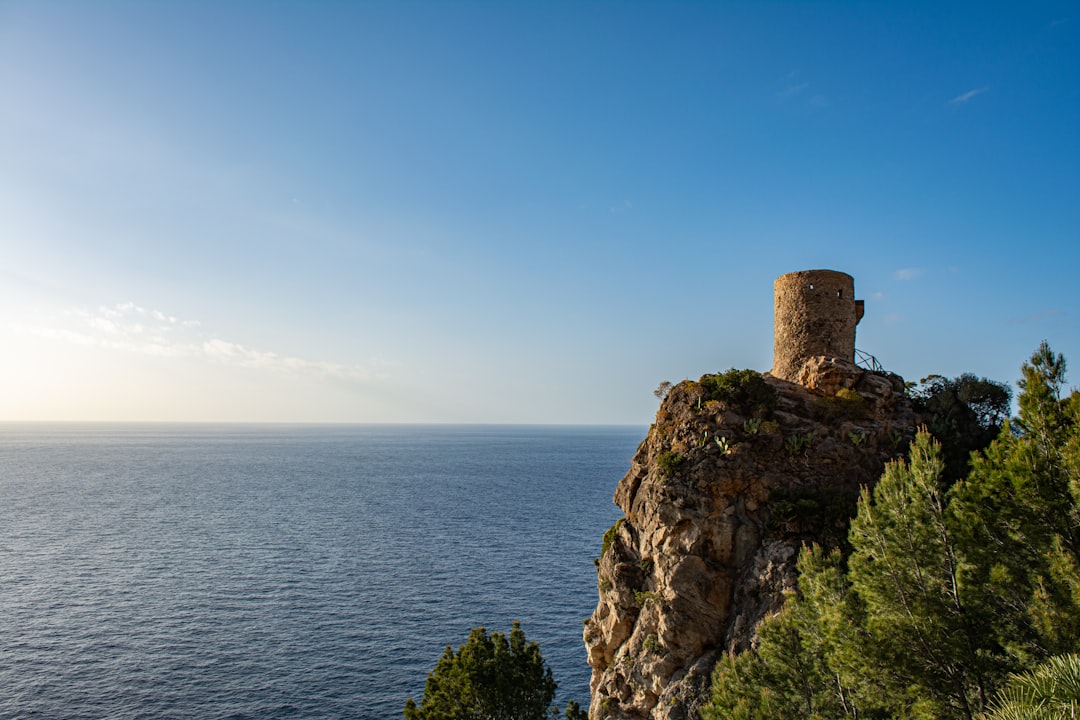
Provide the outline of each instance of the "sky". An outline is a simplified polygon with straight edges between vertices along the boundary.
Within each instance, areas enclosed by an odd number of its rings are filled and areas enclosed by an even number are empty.
[[[969,372],[1011,384],[1041,340],[1072,362],[1071,384],[1080,383],[1080,11],[1075,2],[992,3],[772,2],[71,2],[0,0],[0,420],[649,424],[657,408],[656,385],[744,366],[765,372],[772,364],[773,279],[787,272],[825,267],[850,273],[866,306],[856,345],[908,380]]]

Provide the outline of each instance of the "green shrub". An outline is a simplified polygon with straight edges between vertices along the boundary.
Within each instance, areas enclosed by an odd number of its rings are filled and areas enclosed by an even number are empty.
[[[867,408],[866,400],[856,391],[846,388],[840,388],[832,398],[819,398],[815,403],[817,414],[822,420],[829,421],[837,419],[856,419],[865,415]]]
[[[602,543],[601,558],[606,554],[614,539],[618,529],[624,521],[624,518],[620,518],[602,535]]]
[[[685,458],[682,454],[674,451],[665,451],[658,456],[657,461],[657,465],[660,471],[662,477],[668,478],[672,476],[683,462]]]
[[[760,373],[749,369],[738,370],[731,369],[723,373],[703,375],[698,382],[706,392],[706,399],[722,401],[749,413],[760,412],[771,412],[776,406],[776,390],[764,380]]]
[[[656,598],[657,596],[655,592],[649,591],[635,591],[634,594],[635,601],[639,606],[643,606],[648,602]]]
[[[835,396],[841,401],[853,403],[860,403],[864,402],[863,397],[855,390],[848,388],[841,388],[836,391]]]

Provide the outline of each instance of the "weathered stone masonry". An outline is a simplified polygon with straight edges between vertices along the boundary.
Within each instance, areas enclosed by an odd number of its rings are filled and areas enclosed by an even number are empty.
[[[854,299],[854,280],[846,273],[830,270],[807,270],[784,274],[774,281],[774,360],[771,375],[793,382],[798,382],[798,372],[808,358],[816,356],[836,357],[854,363],[855,329],[864,312],[864,301]]]

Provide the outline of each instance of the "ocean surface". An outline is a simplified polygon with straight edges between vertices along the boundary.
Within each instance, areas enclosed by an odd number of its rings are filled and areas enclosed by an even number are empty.
[[[0,718],[231,718],[398,718],[407,698],[421,699],[426,676],[447,644],[457,647],[475,626],[506,632],[517,619],[530,640],[537,640],[560,686],[558,701],[588,702],[588,672],[581,624],[594,608],[597,594],[593,558],[599,554],[602,533],[620,514],[610,498],[646,429],[635,427],[469,426],[317,426],[0,424]]]

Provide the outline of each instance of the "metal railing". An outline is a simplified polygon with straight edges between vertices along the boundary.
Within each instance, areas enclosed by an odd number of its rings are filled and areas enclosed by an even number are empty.
[[[885,369],[879,362],[875,356],[855,348],[855,364],[876,373],[884,373]]]

